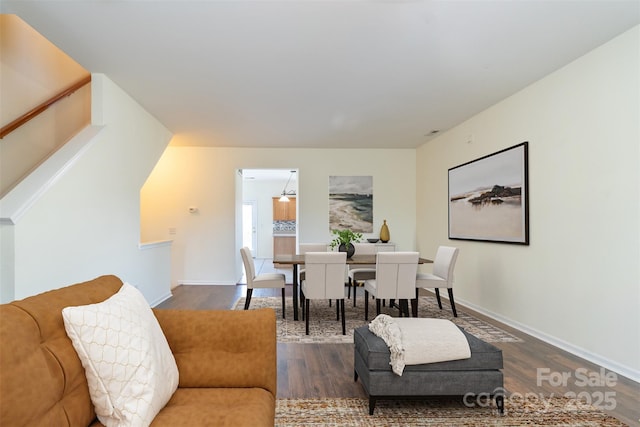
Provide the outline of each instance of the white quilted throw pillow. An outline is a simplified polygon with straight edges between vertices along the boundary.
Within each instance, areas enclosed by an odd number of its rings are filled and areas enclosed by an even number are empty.
[[[175,360],[164,335],[144,296],[134,287],[126,282],[118,293],[101,303],[74,307],[66,307],[62,311],[66,331],[72,342],[85,370],[91,397],[99,420],[107,427],[126,426],[148,426],[174,393],[178,384],[178,372]]]

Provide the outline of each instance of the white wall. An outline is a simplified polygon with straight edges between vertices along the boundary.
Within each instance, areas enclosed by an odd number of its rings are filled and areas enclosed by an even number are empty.
[[[11,289],[16,299],[87,280],[103,274],[114,274],[138,287],[152,304],[170,295],[170,273],[169,268],[170,246],[166,244],[153,245],[140,249],[140,188],[170,140],[170,132],[106,77],[98,74],[92,77],[93,124],[103,126],[79,158],[62,170],[54,172],[55,182],[12,224],[4,217],[2,234],[3,264],[2,280],[14,280],[2,285],[3,301],[11,300]],[[14,257],[14,263],[5,265],[4,249]],[[13,238],[8,243],[4,238]]]
[[[5,126],[42,103],[89,75],[81,66],[28,25],[18,16],[10,14],[0,14],[0,85],[2,98],[0,109],[0,125]],[[1,142],[0,171],[0,194],[3,195],[54,151],[81,129],[90,123],[90,85],[86,85],[71,95],[50,106],[35,118],[24,124],[4,137]]]
[[[201,283],[234,284],[241,278],[242,268],[236,243],[235,182],[238,169],[258,168],[298,169],[298,234],[300,242],[330,241],[328,202],[328,180],[330,175],[373,175],[374,195],[374,234],[377,235],[385,218],[390,228],[391,238],[400,250],[413,250],[416,244],[415,205],[415,150],[281,149],[243,149],[169,146],[165,152],[144,187],[142,193],[142,224],[143,240],[158,240],[173,238],[172,283]],[[188,213],[188,206],[199,206],[199,213],[195,215]],[[168,234],[169,228],[177,228],[174,237]]]
[[[640,181],[639,177],[640,161],[640,85],[640,31],[637,27],[458,126],[420,148],[417,154],[417,201],[418,245],[424,256],[434,252],[439,244],[451,244],[461,248],[456,274],[456,294],[458,299],[623,374],[640,379]],[[529,141],[530,217],[530,246],[447,240],[447,169],[524,141]]]

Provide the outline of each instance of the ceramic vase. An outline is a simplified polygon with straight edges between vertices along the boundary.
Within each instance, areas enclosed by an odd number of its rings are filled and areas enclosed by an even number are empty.
[[[348,245],[341,244],[338,248],[339,252],[346,252],[347,254],[347,258],[351,258],[354,255],[355,251],[355,247],[353,244],[349,243]]]
[[[388,226],[387,225],[386,220],[384,220],[380,232],[380,239],[383,243],[387,243],[390,239],[390,235]]]

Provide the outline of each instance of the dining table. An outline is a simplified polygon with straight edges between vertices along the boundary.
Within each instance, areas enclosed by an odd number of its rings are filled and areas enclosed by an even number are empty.
[[[298,266],[305,264],[305,254],[280,254],[274,256],[273,261],[274,264],[289,265],[293,265],[293,276],[292,280],[293,290],[293,298],[294,320],[298,320],[298,313],[299,299],[298,290],[299,286],[298,279]],[[347,265],[376,265],[376,254],[371,254],[369,255],[354,255],[346,260]],[[432,259],[420,258],[419,257],[418,264],[422,264],[433,263]]]

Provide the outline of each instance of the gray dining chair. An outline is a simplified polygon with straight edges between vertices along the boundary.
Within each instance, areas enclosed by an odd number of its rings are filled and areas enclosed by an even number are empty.
[[[247,292],[244,309],[248,310],[254,288],[282,288],[282,318],[285,319],[285,275],[281,273],[264,273],[256,275],[255,264],[250,249],[247,247],[243,247],[240,251],[242,256],[247,284]]]
[[[433,266],[432,273],[418,273],[416,276],[416,299],[412,309],[414,317],[418,317],[418,293],[420,288],[429,289],[435,289],[435,292],[439,308],[442,309],[442,305],[439,290],[441,288],[447,288],[449,296],[450,303],[454,317],[458,317],[457,316],[453,294],[454,270],[459,251],[458,248],[446,246],[440,246],[437,250]]]

